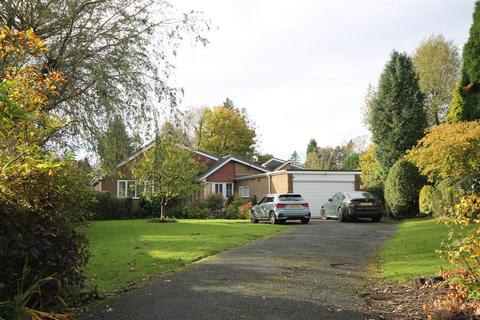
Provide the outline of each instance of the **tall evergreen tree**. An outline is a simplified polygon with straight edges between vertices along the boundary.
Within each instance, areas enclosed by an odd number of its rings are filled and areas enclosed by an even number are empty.
[[[473,23],[470,29],[470,36],[463,49],[463,61],[462,76],[459,87],[455,88],[455,99],[452,103],[448,117],[448,122],[468,121],[471,120],[480,119],[480,1],[475,2],[475,8],[473,16]]]
[[[295,150],[291,155],[290,159],[289,160],[292,164],[296,165],[300,165],[300,158],[298,152]]]
[[[372,139],[378,146],[377,151],[378,159],[381,164],[383,169],[386,171],[400,158],[404,155],[406,150],[410,149],[423,136],[426,125],[426,117],[424,109],[424,95],[420,90],[417,75],[414,70],[411,59],[404,53],[394,51],[384,69],[378,84],[378,89],[372,101],[371,109],[370,126],[372,133]]]
[[[235,107],[235,106],[232,100],[227,97],[225,101],[223,103],[223,107],[231,109],[234,109]]]
[[[318,146],[316,141],[313,137],[309,142],[307,148],[306,154],[308,155],[309,153],[314,152],[317,148]]]
[[[124,123],[122,119],[116,116],[113,121],[109,125],[107,131],[99,138],[97,151],[100,157],[101,162],[100,167],[101,171],[107,174],[114,174],[118,164],[127,159],[130,154],[134,151],[133,140],[128,134]]]

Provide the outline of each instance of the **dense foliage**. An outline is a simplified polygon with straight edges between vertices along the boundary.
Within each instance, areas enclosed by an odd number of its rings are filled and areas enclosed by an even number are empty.
[[[361,183],[362,181],[361,189],[370,192],[383,199],[384,195],[383,191],[385,174],[384,175],[383,170],[377,158],[377,151],[376,153],[377,145],[372,143],[368,148],[359,158],[359,163],[361,171]]]
[[[246,160],[252,160],[255,154],[256,134],[254,128],[250,123],[246,114],[240,110],[233,108],[227,108],[228,107],[215,107],[211,109],[207,108],[203,109],[202,117],[198,125],[199,127],[196,138],[197,144],[200,149],[219,156],[225,156],[230,155],[237,156]]]
[[[173,105],[179,92],[168,84],[168,78],[173,68],[172,62],[182,40],[190,36],[192,40],[207,43],[200,34],[208,27],[196,12],[183,13],[178,11],[168,2],[161,0],[132,1],[128,0],[104,0],[100,1],[80,0],[44,0],[40,1],[18,0],[3,0],[0,5],[0,24],[9,26],[13,30],[27,30],[31,28],[44,40],[49,48],[39,59],[39,63],[49,69],[59,70],[69,81],[59,90],[60,95],[49,100],[48,110],[60,115],[69,121],[69,126],[60,132],[63,138],[66,133],[71,140],[83,136],[82,141],[94,144],[96,135],[115,115],[120,117],[131,126],[151,124],[160,118],[161,106]]]
[[[422,177],[419,175],[418,170],[413,164],[403,159],[399,159],[391,168],[385,182],[385,200],[387,209],[390,215],[396,218],[411,217],[416,215],[419,211],[419,206],[418,201],[419,197],[419,193],[424,181]]]
[[[470,29],[470,35],[468,40],[465,44],[463,50],[463,61],[462,76],[459,85],[455,90],[455,99],[452,104],[448,117],[449,122],[467,121],[480,119],[480,2],[475,2],[475,8],[473,16],[473,23]]]
[[[140,195],[147,201],[153,204],[158,202],[160,211],[161,218],[164,218],[164,210],[168,203],[174,199],[189,196],[200,186],[197,180],[198,174],[205,169],[203,165],[196,161],[195,157],[193,152],[183,146],[176,143],[169,136],[157,137],[153,147],[143,153],[143,155],[131,163],[131,169],[134,179],[141,185],[145,186]]]
[[[15,31],[3,26],[0,30],[0,215],[0,260],[2,264],[0,275],[0,315],[12,320],[12,314],[34,318],[54,304],[58,304],[72,286],[81,285],[83,277],[80,269],[87,259],[86,239],[76,233],[75,227],[86,218],[90,199],[84,179],[78,176],[79,165],[67,156],[63,158],[47,151],[44,147],[55,133],[64,127],[65,122],[47,111],[49,107],[49,98],[58,94],[58,90],[65,82],[63,77],[56,71],[37,63],[47,50],[43,41],[31,30]]]
[[[452,41],[447,41],[441,34],[436,36],[431,36],[427,39],[423,40],[417,48],[412,59],[415,69],[419,77],[419,85],[426,98],[425,103],[425,107],[428,125],[431,126],[443,123],[444,118],[448,111],[454,90],[453,90],[459,79],[461,62],[460,61],[458,50]]]
[[[106,175],[113,175],[116,173],[117,165],[126,160],[139,146],[138,139],[135,139],[127,133],[125,125],[120,117],[115,117],[113,121],[109,125],[104,133],[98,136],[98,143],[97,152],[100,158],[100,173]]]
[[[406,159],[415,163],[422,174],[427,177],[430,182],[438,183],[442,180],[449,178],[459,179],[464,177],[473,172],[480,171],[480,121],[467,122],[452,124],[445,124],[431,128],[428,132],[407,155]]]
[[[426,118],[424,108],[424,96],[419,87],[418,79],[410,59],[406,54],[393,51],[391,58],[386,65],[380,78],[377,90],[371,104],[371,108],[369,118],[369,126],[372,132],[372,140],[378,145],[377,152],[377,156],[383,168],[387,170],[399,159],[404,155],[405,151],[411,148],[423,136],[426,125]]]
[[[311,140],[307,149],[312,149],[306,156],[306,160],[304,165],[306,168],[330,170],[333,169],[358,169],[358,158],[360,153],[363,152],[364,146],[364,141],[363,137],[357,137],[341,145],[333,147],[318,147],[313,148],[313,144]]]
[[[90,209],[91,213],[91,220],[102,220],[125,219],[129,219],[134,218],[132,208],[132,198],[122,198],[112,197],[110,193],[106,192],[95,192],[95,200]]]
[[[433,212],[432,197],[433,197],[434,187],[430,185],[424,185],[420,191],[419,196],[419,207],[420,213],[427,214],[432,214]]]

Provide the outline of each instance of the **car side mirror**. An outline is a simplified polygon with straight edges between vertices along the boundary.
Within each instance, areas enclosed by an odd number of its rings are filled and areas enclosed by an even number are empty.
[[[331,202],[332,202],[332,198],[329,198],[328,201]]]

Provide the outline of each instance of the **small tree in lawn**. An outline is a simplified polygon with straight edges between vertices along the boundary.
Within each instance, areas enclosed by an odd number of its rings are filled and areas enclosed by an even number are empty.
[[[154,147],[146,151],[140,159],[134,163],[131,169],[134,177],[141,186],[154,186],[145,188],[141,195],[144,199],[151,204],[154,209],[154,216],[160,205],[160,216],[163,220],[165,216],[165,208],[172,199],[191,195],[200,185],[197,180],[198,174],[204,169],[203,165],[196,161],[193,152],[176,143],[165,135],[164,137],[157,137]]]

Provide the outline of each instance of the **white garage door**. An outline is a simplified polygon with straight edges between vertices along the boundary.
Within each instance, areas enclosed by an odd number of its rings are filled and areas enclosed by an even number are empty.
[[[307,202],[308,200],[311,209],[312,217],[319,217],[321,206],[324,203],[336,193],[343,191],[351,191],[355,190],[354,175],[338,175],[330,174],[327,176],[319,174],[304,175],[306,174],[298,175],[294,174],[293,185],[293,191],[296,193],[300,193]]]

